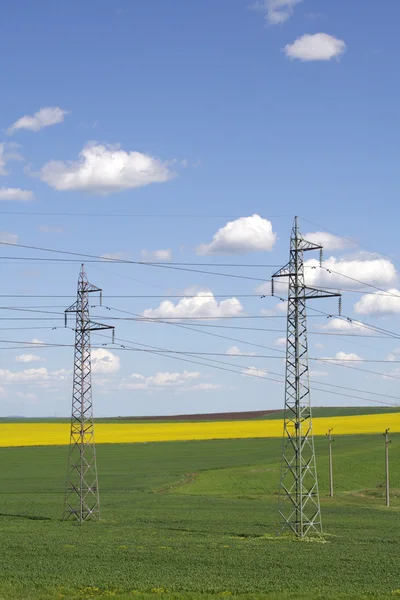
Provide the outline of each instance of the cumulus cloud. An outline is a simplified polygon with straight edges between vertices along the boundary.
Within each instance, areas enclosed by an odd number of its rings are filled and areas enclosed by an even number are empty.
[[[342,250],[352,246],[353,245],[350,241],[345,239],[345,238],[334,235],[327,232],[321,232],[318,231],[314,232],[310,232],[304,235],[304,239],[310,242],[323,246],[324,250]]]
[[[6,164],[6,160],[4,154],[4,143],[0,143],[0,176],[6,175],[7,173]]]
[[[18,241],[18,235],[12,233],[6,232],[0,232],[0,243],[7,244],[16,244]]]
[[[365,259],[359,258],[351,259],[330,257],[322,263],[323,269],[319,268],[319,261],[315,259],[305,260],[305,280],[307,285],[312,286],[326,286],[360,288],[360,282],[380,286],[389,285],[395,282],[397,277],[396,270],[393,264],[388,259],[380,258],[375,258]],[[354,281],[348,278],[353,278],[359,281]]]
[[[313,379],[316,378],[320,378],[329,376],[329,374],[328,372],[312,370],[310,371],[309,372],[309,377]]]
[[[196,297],[187,298],[183,298],[176,304],[169,300],[163,300],[157,309],[147,309],[141,314],[145,317],[150,319],[155,318],[189,318],[194,319],[204,317],[217,318],[234,316],[242,313],[243,308],[239,300],[235,297],[218,302],[214,297],[210,290],[204,290],[196,293]]]
[[[17,161],[24,160],[24,158],[17,150],[19,147],[19,145],[11,142],[6,143],[2,142],[0,145],[0,176],[4,176],[8,174],[8,171],[6,167],[8,161]]]
[[[98,348],[91,351],[92,365],[92,373],[98,373],[105,374],[116,373],[120,368],[120,358],[108,350],[102,348]]]
[[[287,295],[288,287],[288,280],[285,278],[276,278],[274,284],[274,296],[278,297]],[[255,292],[263,296],[271,296],[271,282],[267,282],[259,285],[255,288]],[[271,316],[275,314],[275,311],[271,309],[262,309],[260,313],[266,316]]]
[[[96,142],[89,142],[80,152],[78,161],[51,161],[45,164],[39,174],[42,181],[59,191],[77,190],[87,192],[96,192],[103,195],[141,187],[154,183],[166,182],[174,177],[175,173],[170,170],[168,163],[154,157],[135,151],[125,151],[117,145],[103,145]]]
[[[33,404],[37,404],[37,395],[31,392],[22,392],[20,391],[15,394],[22,401],[23,404],[28,404],[26,405]]]
[[[126,258],[126,253],[122,252],[112,252],[114,253],[110,253],[102,254],[101,257],[102,259],[112,261],[118,260],[122,260]]]
[[[336,353],[334,358],[340,361],[358,360],[362,360],[361,357],[354,353],[347,353],[343,351],[340,351]]]
[[[16,130],[24,129],[36,132],[46,127],[54,125],[63,122],[65,115],[69,114],[68,111],[64,110],[59,107],[44,107],[32,115],[25,115],[12,124],[7,131],[7,135],[12,135]]]
[[[153,261],[167,262],[172,260],[172,249],[162,249],[151,251],[146,249],[142,249],[140,253],[141,259],[146,262],[155,262]]]
[[[284,301],[280,301],[275,307],[275,312],[277,313],[281,313],[286,314],[288,310],[288,301],[286,300]]]
[[[274,25],[281,24],[288,20],[292,16],[294,7],[303,0],[260,0],[253,5],[254,8],[264,11],[266,20],[269,24]]]
[[[364,360],[361,357],[354,353],[347,353],[343,351],[338,351],[333,358],[324,357],[321,361],[322,362],[328,362],[339,364],[343,364],[350,361],[360,361]]]
[[[391,361],[389,362],[397,361],[399,358],[400,352],[400,348],[396,348],[388,355],[386,360]]]
[[[287,57],[297,59],[304,61],[327,61],[344,53],[346,49],[346,45],[344,41],[325,33],[318,33],[312,35],[306,34],[298,38],[291,44],[287,44],[283,50]]]
[[[267,371],[258,368],[253,366],[251,366],[243,370],[243,375],[254,377],[258,377],[262,378],[266,376],[267,375]]]
[[[287,339],[286,337],[279,337],[274,341],[274,345],[278,346],[279,347],[286,347]]]
[[[197,249],[197,254],[202,255],[235,254],[262,251],[269,251],[273,249],[277,237],[272,228],[272,223],[256,214],[248,217],[241,217],[234,221],[229,222],[223,227],[218,230],[209,244],[201,244]]]
[[[121,384],[121,388],[127,390],[145,390],[150,389],[173,388],[183,386],[185,386],[192,381],[201,378],[201,372],[190,372],[185,370],[184,372],[158,372],[154,375],[147,377],[141,374],[133,373],[130,377],[129,381],[126,381]]]
[[[5,369],[0,369],[0,381],[9,383],[10,382],[50,382],[56,380],[65,380],[70,373],[71,372],[64,369],[62,369],[55,371],[49,371],[44,367],[39,368],[32,368],[21,371],[12,371]]]
[[[338,318],[330,318],[327,324],[322,326],[322,330],[323,329],[327,331],[340,333],[363,334],[369,334],[373,335],[374,331],[369,329],[367,330],[363,324],[355,320],[351,320]]]
[[[23,363],[40,362],[45,359],[33,354],[22,354],[15,357],[16,362]]]
[[[354,306],[355,313],[369,315],[393,315],[400,314],[400,291],[395,288],[391,288],[385,293],[380,291],[373,293],[364,295],[358,300]]]
[[[211,391],[219,389],[221,389],[221,385],[212,383],[201,383],[189,386],[185,386],[182,391]]]
[[[10,201],[23,202],[30,201],[34,199],[34,193],[28,190],[24,190],[20,188],[12,188],[0,187],[0,201]]]
[[[245,352],[241,351],[237,346],[233,346],[229,348],[228,348],[226,352],[227,355],[236,356],[249,355],[254,356],[255,354],[256,353]]]

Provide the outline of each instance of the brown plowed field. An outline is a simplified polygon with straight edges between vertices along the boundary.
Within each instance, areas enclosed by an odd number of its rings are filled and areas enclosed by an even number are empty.
[[[115,417],[109,418],[106,420],[118,420],[141,421],[206,421],[229,420],[248,420],[261,418],[268,414],[278,413],[282,411],[279,410],[267,410],[263,411],[234,412],[226,413],[193,414],[180,415],[160,416],[127,417]]]

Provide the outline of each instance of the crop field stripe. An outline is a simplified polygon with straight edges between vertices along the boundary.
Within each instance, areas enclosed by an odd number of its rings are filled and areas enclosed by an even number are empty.
[[[95,429],[96,443],[101,444],[135,443],[193,440],[268,438],[277,438],[282,436],[282,419],[276,420],[216,421],[212,422],[138,423],[131,422],[97,423]],[[69,441],[69,424],[64,422],[56,423],[15,423],[0,423],[0,447],[67,445]],[[313,429],[315,435],[325,435],[329,428],[333,428],[335,436],[340,435],[381,433],[388,427],[392,433],[400,432],[400,413],[378,414],[314,418]]]

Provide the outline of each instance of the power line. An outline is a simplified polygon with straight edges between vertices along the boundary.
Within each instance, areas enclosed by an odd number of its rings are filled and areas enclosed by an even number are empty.
[[[101,262],[112,263],[120,263],[133,264],[173,270],[192,272],[225,277],[230,277],[238,279],[257,281],[265,283],[265,278],[258,278],[233,274],[212,272],[199,269],[192,269],[164,264],[141,261],[134,261],[108,258],[105,260],[100,256],[83,253],[51,249],[47,248],[1,241],[0,244],[7,246],[9,246],[55,253],[76,256],[93,259],[101,259]]]
[[[199,298],[198,294],[170,295],[162,295],[160,294],[156,295],[103,295],[103,299],[144,299],[168,299]],[[69,299],[75,297],[72,295],[41,295],[19,294],[0,294],[0,298],[58,298]],[[201,298],[230,298],[234,297],[239,298],[260,298],[260,294],[202,294]]]
[[[366,249],[372,252],[379,254],[384,257],[394,261],[399,262],[399,259],[378,251],[352,238],[344,236],[316,223],[303,217],[299,217],[304,221],[308,223],[326,231],[331,234],[357,245]]]
[[[219,263],[203,263],[191,262],[155,261],[135,261],[119,258],[101,258],[99,259],[86,259],[85,262],[90,263],[99,263],[106,264],[110,262],[118,264],[134,264],[160,266],[195,266],[240,268],[276,268],[278,265],[258,264]],[[82,259],[47,258],[43,257],[32,257],[0,256],[0,260],[18,260],[52,262],[81,263]]]
[[[198,327],[208,328],[229,329],[247,331],[286,333],[286,329],[278,329],[254,327],[246,327],[231,325],[222,325],[206,323],[196,323]],[[361,339],[369,338],[376,339],[399,339],[396,334],[392,336],[386,335],[368,335],[349,333],[315,332],[309,332],[309,335],[313,335],[333,337],[349,337]],[[0,321],[32,321],[57,322],[62,321],[65,319],[54,317],[0,317]],[[149,318],[134,318],[112,317],[103,316],[101,317],[94,317],[108,320],[133,322],[160,323],[166,323],[167,321],[161,319]],[[195,318],[190,320],[196,320]]]
[[[233,219],[237,219],[242,217],[242,215],[223,215],[201,214],[171,214],[131,213],[78,213],[56,212],[43,212],[21,211],[0,211],[0,214],[8,215],[31,216],[64,216],[91,217],[115,217],[154,218],[197,218],[212,219],[216,218]],[[264,219],[281,218],[287,218],[291,215],[273,215],[269,216],[263,216]]]
[[[329,273],[332,273],[338,275],[355,282],[372,288],[380,292],[384,292],[380,295],[392,296],[400,299],[400,295],[399,294],[395,294],[389,291],[387,291],[380,287],[374,285],[370,283],[365,282],[354,277],[338,272],[333,269],[322,266],[319,267]]]
[[[202,362],[185,359],[169,354],[167,349],[157,349],[157,347],[153,347],[145,344],[140,344],[138,345],[149,347],[146,351],[152,354],[158,354],[186,362],[190,362],[204,366],[208,366],[217,369],[227,371],[235,372],[239,374],[253,377],[259,379],[264,379],[283,384],[283,381],[274,379],[265,375],[256,375],[249,373],[251,372],[236,371],[229,367],[229,369]],[[339,395],[358,399],[363,401],[376,402],[393,406],[397,406],[392,403],[384,402],[341,393],[341,394],[315,387],[312,388],[315,390],[336,395]],[[222,361],[212,361],[209,359],[204,359],[210,362],[215,362],[223,364],[229,364]],[[124,343],[135,343],[129,341],[117,338],[118,341],[124,341]],[[249,368],[239,365],[231,365],[240,368],[247,369]],[[106,337],[101,334],[95,334],[101,337]],[[368,393],[372,394],[372,392],[361,391],[364,393]],[[274,374],[280,377],[283,376],[280,374]]]

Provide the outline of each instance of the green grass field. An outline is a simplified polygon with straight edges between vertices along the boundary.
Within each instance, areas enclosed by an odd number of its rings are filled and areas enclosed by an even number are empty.
[[[322,541],[299,541],[275,536],[280,440],[239,440],[98,446],[98,458],[103,521],[79,525],[60,521],[68,447],[0,448],[0,600],[150,599],[160,596],[166,599],[202,599],[239,596],[243,599],[290,599],[392,598],[400,595],[400,441],[395,435],[391,447],[392,508],[384,507],[384,453],[383,436],[341,436],[334,443],[335,498],[328,498],[328,471],[326,438],[316,438],[316,444],[325,535]]]

